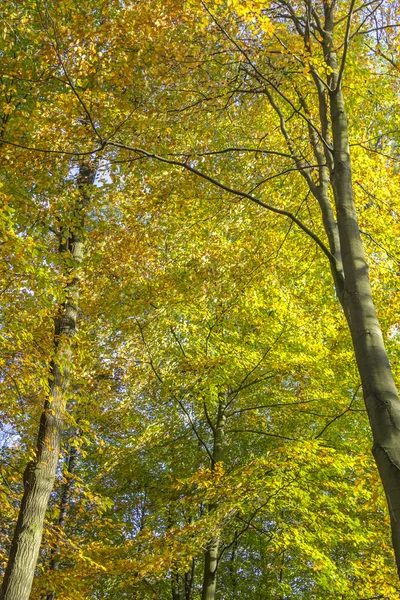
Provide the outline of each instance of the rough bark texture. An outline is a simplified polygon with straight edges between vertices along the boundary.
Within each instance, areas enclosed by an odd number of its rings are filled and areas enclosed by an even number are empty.
[[[50,365],[49,392],[40,421],[35,459],[28,464],[23,475],[24,492],[0,594],[0,600],[29,600],[37,560],[41,541],[45,515],[54,482],[58,462],[69,377],[72,360],[71,339],[76,329],[79,292],[79,282],[77,271],[82,261],[83,253],[82,231],[84,224],[84,213],[88,201],[87,186],[93,184],[95,175],[94,165],[83,163],[79,168],[78,185],[81,192],[77,208],[81,221],[73,231],[61,230],[59,252],[68,258],[70,281],[67,286],[65,302],[55,320],[54,335],[55,357]]]
[[[202,592],[202,600],[215,600],[216,594],[216,589],[218,561],[219,539],[214,537],[209,543],[205,552],[205,557]],[[225,403],[221,397],[219,404],[217,419],[217,423],[213,430],[214,440],[212,458],[212,471],[215,467],[215,465],[223,460],[223,449],[226,420],[225,409]],[[214,510],[215,506],[210,504],[209,509],[210,512]]]

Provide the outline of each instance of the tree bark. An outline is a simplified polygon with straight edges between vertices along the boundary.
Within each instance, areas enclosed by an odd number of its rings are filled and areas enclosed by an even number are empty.
[[[400,577],[400,403],[373,300],[370,283],[368,266],[364,254],[358,223],[353,191],[347,117],[337,61],[333,43],[333,18],[331,10],[326,20],[324,44],[326,59],[333,72],[330,78],[330,114],[332,126],[333,150],[333,168],[331,179],[335,202],[344,274],[344,288],[341,300],[344,308],[350,331],[363,390],[363,394],[373,436],[373,452],[385,491],[391,520],[392,540],[398,572]]]
[[[216,536],[209,543],[205,552],[205,556],[203,580],[201,600],[215,600],[216,594],[216,589],[218,562],[219,540]],[[226,420],[225,409],[225,400],[221,397],[219,402],[216,426],[213,429],[214,438],[211,468],[214,472],[216,464],[223,460],[223,449]],[[214,503],[209,506],[209,512],[212,512],[216,506]]]
[[[348,149],[346,118],[342,93],[338,90],[331,94],[332,121],[335,143],[333,185],[335,197],[345,279],[343,298],[361,380],[366,408],[368,413],[374,441],[373,452],[387,497],[392,527],[392,538],[399,575],[400,575],[400,404],[372,296],[367,265],[364,255],[357,219],[352,190],[350,157]]]
[[[80,222],[68,232],[64,228],[60,233],[59,253],[66,257],[68,281],[66,288],[66,298],[59,315],[55,317],[54,336],[55,358],[50,362],[49,392],[40,421],[35,457],[26,467],[23,478],[24,491],[0,595],[0,600],[29,600],[35,570],[42,537],[44,518],[53,486],[58,462],[66,401],[72,363],[72,354],[71,339],[75,332],[77,320],[79,293],[79,285],[78,270],[83,260],[83,242],[82,238],[85,210],[89,200],[87,186],[93,184],[95,176],[95,166],[91,163],[81,163],[78,176],[79,200],[76,209]]]
[[[316,70],[311,65],[311,74],[317,90],[320,126],[319,131],[313,126],[304,98],[300,96],[303,112],[308,119],[309,140],[319,167],[319,186],[305,172],[300,171],[320,206],[322,220],[333,259],[331,268],[337,294],[343,308],[349,327],[373,437],[373,452],[387,498],[391,522],[392,540],[399,577],[400,573],[400,404],[372,295],[368,267],[365,257],[358,224],[352,181],[352,172],[347,119],[342,84],[348,45],[350,41],[350,27],[354,1],[350,4],[344,41],[334,43],[336,1],[323,0],[324,20],[322,24],[317,12],[310,9],[307,19],[299,19],[295,9],[286,2],[281,3],[286,9],[289,5],[290,18],[298,34],[303,37],[305,48],[309,50],[309,26],[305,24],[312,13],[314,20],[314,28],[321,36],[321,43],[326,63],[331,68],[325,86]],[[291,152],[295,158],[294,147],[282,122],[282,114],[270,98],[271,104],[281,118],[281,130]],[[328,189],[329,181],[333,194],[336,211],[335,221]],[[337,47],[342,49],[341,61],[338,65]]]

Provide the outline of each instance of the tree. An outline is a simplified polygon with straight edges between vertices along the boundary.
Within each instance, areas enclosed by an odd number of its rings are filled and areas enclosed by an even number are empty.
[[[316,241],[329,260],[337,296],[345,314],[352,339],[374,441],[373,451],[387,498],[391,520],[393,547],[400,570],[400,529],[397,516],[399,508],[399,408],[398,397],[373,300],[354,199],[352,166],[350,158],[349,131],[343,88],[346,67],[352,47],[357,51],[363,48],[357,41],[352,44],[354,35],[360,39],[373,31],[381,31],[379,3],[368,6],[333,2],[318,5],[278,2],[269,6],[233,3],[237,15],[232,18],[229,7],[216,3],[213,8],[203,3],[202,15],[206,14],[206,26],[218,40],[216,44],[240,63],[230,93],[235,98],[244,93],[251,95],[261,94],[275,117],[289,157],[318,203],[328,245],[313,231],[288,210],[268,204],[251,194],[226,184],[219,178],[199,169],[195,164],[154,154],[124,142],[109,142],[116,147],[183,168],[227,191],[261,205],[267,210],[286,216]],[[207,153],[232,152],[232,149],[218,148]],[[182,155],[198,156],[200,151],[182,151]],[[379,20],[377,26],[370,25],[375,17]],[[241,28],[248,33],[243,36]],[[256,148],[254,152],[264,152]]]
[[[49,367],[49,396],[46,401],[40,422],[35,458],[29,462],[24,473],[24,492],[2,587],[1,598],[8,599],[29,597],[41,541],[44,518],[57,469],[70,372],[72,361],[71,338],[75,332],[78,312],[79,284],[78,270],[83,258],[84,215],[89,200],[88,187],[94,183],[95,169],[93,164],[82,162],[80,166],[77,184],[79,189],[77,201],[72,211],[73,221],[67,224],[61,222],[58,234],[59,240],[59,252],[65,262],[66,277],[65,300],[55,318],[54,337],[54,356]]]
[[[254,594],[275,595],[291,587],[299,598],[299,575],[304,598],[315,588],[321,599],[334,590],[354,599],[379,593],[394,594],[388,565],[371,561],[371,572],[359,571],[366,555],[384,557],[379,545],[384,537],[382,515],[372,508],[376,488],[366,456],[366,422],[357,396],[351,405],[351,397],[358,385],[357,373],[349,366],[351,351],[331,293],[327,293],[324,312],[325,328],[319,328],[320,298],[327,286],[328,274],[321,277],[322,260],[314,257],[300,236],[292,236],[278,262],[273,243],[280,225],[282,238],[286,233],[283,221],[262,224],[255,237],[254,221],[258,211],[233,203],[219,212],[191,189],[192,199],[185,202],[186,222],[180,222],[183,175],[173,183],[151,180],[158,192],[140,188],[141,175],[135,170],[127,178],[117,204],[107,213],[108,231],[96,236],[103,266],[95,265],[96,282],[84,308],[86,315],[94,314],[97,328],[106,337],[96,350],[103,355],[103,371],[99,370],[94,389],[88,394],[89,414],[104,445],[90,447],[86,479],[96,495],[113,498],[114,506],[101,518],[92,513],[90,529],[87,525],[89,510],[73,508],[69,530],[73,542],[92,563],[66,548],[58,583],[74,580],[74,594],[97,593],[103,598],[142,597],[171,598],[171,583],[177,573],[182,594],[189,561],[195,556],[194,595],[202,593],[202,550],[215,532],[222,553],[218,569],[220,593],[232,594],[228,574],[244,598]],[[208,416],[215,420],[219,389],[237,388],[248,370],[254,367],[271,344],[266,360],[250,377],[277,371],[276,376],[243,389],[230,406],[225,440],[223,476],[210,472],[209,456],[193,430],[212,448],[212,433],[203,408],[206,400]],[[292,282],[294,265],[284,263],[299,254],[307,261],[307,277]],[[286,556],[281,590],[277,584],[284,550]],[[98,388],[107,372],[112,387],[103,391]],[[308,304],[302,300],[311,283],[315,294]],[[232,562],[229,545],[237,538],[237,550]],[[336,357],[333,371],[326,367],[332,354]],[[320,434],[321,446],[306,441]],[[368,487],[359,487],[360,480],[372,480]],[[204,509],[209,503],[218,507],[211,513]],[[110,293],[115,311],[108,311]],[[192,232],[181,246],[184,231]],[[207,357],[204,351],[212,327]],[[270,493],[275,497],[262,508]],[[341,389],[332,385],[340,377]]]
[[[66,531],[74,545],[60,547],[60,569],[51,576],[51,588],[62,598],[62,582],[82,570],[73,592],[107,598],[194,595],[215,596],[214,574],[208,566],[217,560],[221,589],[227,594],[286,594],[290,588],[300,598],[316,587],[321,598],[332,589],[349,596],[348,580],[356,578],[358,559],[376,543],[363,537],[356,510],[371,524],[368,492],[359,490],[346,508],[339,498],[370,473],[364,459],[353,460],[353,447],[366,430],[362,412],[358,415],[358,378],[350,366],[342,318],[335,315],[333,292],[324,268],[329,264],[353,339],[383,478],[391,488],[392,466],[379,449],[396,430],[392,422],[382,429],[370,396],[382,387],[383,349],[367,331],[377,332],[350,186],[355,175],[361,191],[357,211],[367,225],[369,257],[385,284],[375,290],[393,306],[394,239],[383,233],[383,226],[394,228],[398,213],[392,200],[388,211],[380,211],[379,177],[396,194],[396,176],[386,168],[394,149],[355,147],[350,165],[343,97],[346,84],[383,80],[365,110],[354,93],[349,94],[349,109],[356,135],[382,135],[385,120],[397,121],[386,106],[381,112],[373,105],[390,75],[381,61],[368,28],[380,8],[374,5],[308,5],[237,2],[232,5],[169,2],[166,9],[156,3],[129,4],[99,8],[89,2],[81,8],[55,11],[39,4],[27,31],[40,38],[39,48],[29,40],[46,69],[27,96],[39,100],[39,113],[32,111],[28,129],[4,136],[4,148],[16,144],[19,165],[23,156],[37,170],[23,173],[32,203],[51,178],[39,173],[38,151],[53,152],[51,191],[60,193],[71,174],[71,156],[96,156],[105,175],[98,201],[86,217],[91,251],[82,286],[82,344],[71,387],[81,400],[74,402],[71,423],[90,420],[87,435],[106,452],[88,451],[77,468],[85,481],[78,482]],[[18,249],[28,227],[42,246],[40,258],[24,257],[23,266],[32,269],[34,290],[52,278],[41,275],[50,231],[24,221],[21,205],[6,188],[17,211],[18,232],[5,249]],[[354,594],[395,593],[389,581],[374,584],[366,577]],[[335,541],[328,511],[346,521],[358,548],[342,531]],[[331,551],[326,551],[311,516],[316,509],[323,514]],[[8,375],[20,374],[23,402],[30,388],[13,355],[4,369]],[[21,293],[25,332],[36,299]],[[111,503],[113,508],[91,533],[87,531],[87,514],[100,515]],[[56,231],[58,210],[51,210],[44,220]],[[21,81],[32,78],[32,59],[19,74]],[[345,579],[338,579],[333,564],[346,564]],[[386,329],[395,333],[392,311],[386,311]],[[327,486],[328,478],[343,478],[342,487]],[[255,581],[250,590],[242,583],[243,572]],[[319,491],[317,503],[307,486],[310,480]],[[174,458],[163,445],[163,436],[177,452]],[[343,420],[350,424],[335,436],[332,432]],[[291,496],[298,498],[299,510],[288,508]],[[326,369],[330,353],[335,353],[336,366]],[[20,42],[18,36],[10,35],[12,53]],[[266,561],[273,575],[258,575]],[[218,233],[213,244],[213,231],[201,223],[212,223]],[[14,125],[26,121],[13,110]],[[180,168],[172,178],[165,164]],[[82,115],[92,132],[82,133]],[[315,242],[326,263],[313,254]],[[356,50],[364,60],[363,68],[354,58]],[[4,226],[8,227],[11,213],[4,211]],[[28,429],[15,411],[20,430]],[[376,540],[383,532],[371,526]],[[36,390],[38,375],[29,380]],[[40,577],[33,593],[40,594]],[[310,444],[311,436],[325,441]]]

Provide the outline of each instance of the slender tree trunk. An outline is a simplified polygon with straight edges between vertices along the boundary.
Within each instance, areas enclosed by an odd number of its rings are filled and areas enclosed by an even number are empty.
[[[202,600],[215,600],[216,594],[216,579],[218,564],[219,539],[217,537],[210,540],[205,552],[205,557],[202,592]],[[214,439],[212,459],[212,463],[211,467],[213,471],[217,463],[223,461],[223,449],[226,420],[225,411],[225,402],[221,396],[218,408],[217,423],[213,429]],[[209,505],[209,513],[215,509],[216,505]]]
[[[192,600],[193,586],[194,579],[195,565],[195,560],[193,557],[190,570],[185,573],[184,576],[184,584],[185,596],[185,600]]]
[[[334,165],[331,177],[335,200],[344,274],[344,289],[342,299],[351,334],[362,385],[364,398],[373,436],[373,452],[385,491],[390,514],[392,533],[392,540],[399,575],[400,577],[400,403],[373,300],[371,290],[368,267],[366,262],[359,230],[353,192],[347,118],[336,55],[333,43],[333,18],[331,10],[326,21],[325,48],[327,61],[333,72],[330,83],[330,112],[332,127]]]
[[[174,579],[172,583],[172,600],[181,600],[181,597],[179,587],[179,576],[176,572],[176,574],[174,574]]]
[[[35,459],[27,465],[23,477],[24,491],[7,565],[0,594],[0,600],[29,600],[36,564],[41,542],[44,520],[57,469],[70,371],[72,364],[72,356],[71,339],[76,329],[79,294],[78,270],[83,258],[83,245],[82,236],[84,224],[84,214],[89,199],[87,186],[93,184],[95,175],[95,168],[93,164],[82,163],[79,170],[78,185],[81,193],[76,211],[80,221],[68,234],[64,229],[60,236],[59,252],[67,258],[69,282],[66,289],[66,300],[55,320],[54,335],[55,356],[50,365],[49,392],[40,421]]]
[[[231,583],[232,593],[232,600],[236,599],[236,593],[237,581],[235,564],[238,545],[238,532],[236,529],[235,534],[235,538],[230,558],[229,571],[229,578]]]
[[[77,456],[77,450],[76,446],[72,446],[68,457],[66,478],[61,499],[59,516],[57,524],[59,532],[63,530],[65,526],[67,513],[71,495],[73,483],[73,475],[75,471]],[[59,549],[57,545],[53,550],[51,554],[50,567],[50,571],[58,571],[59,565],[58,557]],[[54,591],[47,592],[46,600],[54,600],[56,596]]]

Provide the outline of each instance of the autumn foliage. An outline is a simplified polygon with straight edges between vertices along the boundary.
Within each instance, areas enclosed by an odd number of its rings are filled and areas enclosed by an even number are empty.
[[[400,563],[395,520],[400,504],[398,486],[398,400],[384,383],[381,396],[371,382],[385,346],[382,370],[399,382],[399,89],[398,2],[249,0],[87,0],[81,1],[9,0],[2,5],[0,128],[0,383],[1,438],[0,529],[1,575],[5,572],[18,516],[44,470],[48,487],[36,554],[24,598],[3,588],[1,600],[137,600],[373,599],[396,600],[400,591],[393,548]],[[356,323],[363,301],[357,268],[369,282],[380,326],[364,327],[365,337],[381,334],[382,345],[358,346]],[[345,220],[350,213],[358,218],[360,244],[370,272],[357,257],[351,270]],[[345,176],[350,180],[351,194],[343,192]]]

